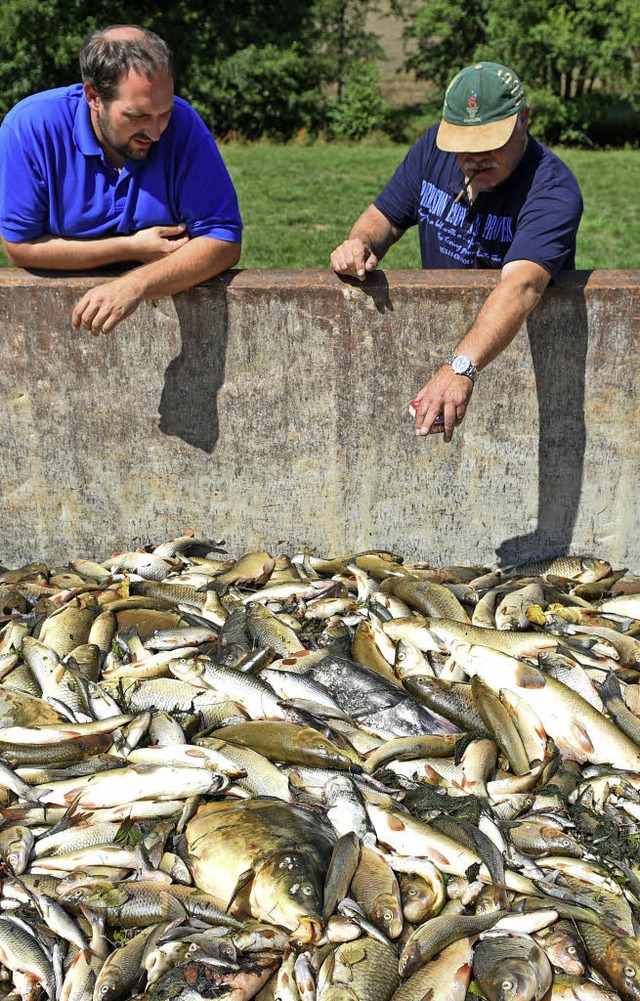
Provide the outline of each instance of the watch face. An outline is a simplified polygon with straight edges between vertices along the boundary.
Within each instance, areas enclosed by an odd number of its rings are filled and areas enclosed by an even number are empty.
[[[452,367],[455,373],[460,374],[464,374],[470,366],[470,360],[465,356],[461,355],[455,357],[452,363]]]

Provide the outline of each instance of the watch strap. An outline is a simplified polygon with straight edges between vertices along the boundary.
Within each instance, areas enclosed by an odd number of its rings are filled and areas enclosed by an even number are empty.
[[[475,382],[479,373],[477,368],[468,356],[460,354],[452,353],[447,360],[447,364],[451,365],[456,373],[462,375],[466,376]]]

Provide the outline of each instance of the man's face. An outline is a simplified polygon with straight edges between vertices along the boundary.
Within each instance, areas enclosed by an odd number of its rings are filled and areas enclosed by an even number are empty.
[[[472,187],[476,194],[482,191],[490,191],[505,181],[513,172],[518,165],[524,153],[527,143],[527,129],[530,111],[526,108],[520,112],[520,116],[512,135],[505,145],[498,149],[484,152],[466,153],[457,154],[459,165],[466,177],[473,177]]]
[[[151,79],[132,71],[120,80],[117,94],[111,102],[106,104],[90,84],[85,84],[85,94],[91,110],[91,119],[95,133],[108,161],[118,167],[122,167],[127,159],[143,160],[167,127],[172,112],[174,95],[172,77],[157,73]]]

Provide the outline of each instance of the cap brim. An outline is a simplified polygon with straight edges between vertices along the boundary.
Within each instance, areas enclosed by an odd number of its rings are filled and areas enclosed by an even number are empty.
[[[485,152],[498,149],[507,143],[514,131],[518,113],[497,122],[480,125],[458,126],[443,120],[439,127],[436,140],[438,148],[443,151],[458,153],[467,153]]]

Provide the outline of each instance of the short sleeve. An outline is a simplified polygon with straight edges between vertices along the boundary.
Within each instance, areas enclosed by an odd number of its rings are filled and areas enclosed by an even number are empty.
[[[49,199],[47,185],[34,157],[23,140],[15,131],[12,124],[5,121],[0,130],[0,234],[10,242],[22,242],[39,237],[47,231],[47,226]]]
[[[232,181],[214,138],[202,123],[202,128],[197,128],[185,151],[187,163],[181,173],[178,197],[180,217],[186,223],[191,237],[205,236],[230,242],[240,242],[242,237],[242,224],[237,195]]]
[[[568,169],[565,176],[537,186],[527,199],[518,217],[514,239],[504,259],[504,263],[519,260],[530,260],[546,269],[554,279],[563,268],[574,266],[575,240],[583,209],[582,197],[576,180]]]
[[[399,165],[392,177],[374,203],[376,207],[392,224],[400,229],[404,230],[418,223],[418,207],[422,182],[425,175],[426,145],[426,137],[422,137],[409,151],[403,162]]]

